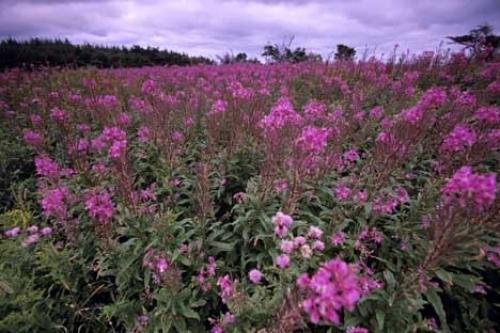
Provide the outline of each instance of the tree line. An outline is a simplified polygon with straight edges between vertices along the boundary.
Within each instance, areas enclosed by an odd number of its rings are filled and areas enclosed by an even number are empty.
[[[75,45],[66,40],[40,39],[36,38],[25,41],[20,41],[10,38],[0,42],[0,71],[7,68],[20,67],[59,66],[79,67],[84,66],[95,66],[103,68],[118,67],[138,67],[151,65],[175,65],[212,64],[213,60],[200,56],[192,56],[182,53],[150,47],[144,48],[137,45],[130,47],[111,47],[88,44]]]

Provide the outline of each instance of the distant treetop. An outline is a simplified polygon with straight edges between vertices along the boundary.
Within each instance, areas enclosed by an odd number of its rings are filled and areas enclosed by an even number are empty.
[[[61,66],[79,67],[84,66],[95,66],[104,68],[117,67],[136,67],[152,65],[176,65],[213,64],[212,60],[205,57],[195,57],[182,53],[149,47],[145,48],[137,45],[130,47],[112,47],[87,44],[79,45],[72,44],[67,40],[34,38],[27,41],[20,41],[10,38],[0,42],[0,70],[16,67]]]

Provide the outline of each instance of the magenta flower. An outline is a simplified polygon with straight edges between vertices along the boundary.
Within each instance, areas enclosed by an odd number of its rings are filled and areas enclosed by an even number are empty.
[[[262,272],[257,269],[252,269],[249,273],[249,278],[252,283],[256,284],[260,283],[262,276]]]
[[[445,152],[458,152],[462,151],[471,146],[476,142],[477,136],[474,130],[462,124],[459,124],[445,137],[440,149]]]
[[[64,110],[61,108],[56,107],[50,110],[50,117],[55,121],[57,121],[61,122],[65,120],[67,116],[65,110]]]
[[[13,228],[6,230],[4,233],[6,237],[14,237],[18,235],[20,233],[21,229],[20,227],[13,227]]]
[[[85,208],[91,217],[95,218],[99,223],[103,224],[107,224],[112,219],[113,213],[114,208],[108,192],[102,192],[100,193],[92,192],[87,195],[85,202]]]
[[[314,226],[310,226],[309,229],[308,234],[307,236],[311,238],[318,239],[323,235],[323,231],[319,228]]]
[[[295,246],[293,241],[289,240],[282,240],[280,244],[280,250],[284,253],[288,254],[292,252],[293,252]]]
[[[348,187],[343,185],[337,185],[335,189],[335,193],[336,197],[340,200],[346,200],[350,195],[352,190]]]
[[[494,202],[496,195],[496,173],[482,174],[473,173],[471,166],[463,166],[455,173],[442,189],[444,202],[448,204],[455,200],[456,200],[461,208],[466,207],[467,203],[473,203],[476,210],[482,210],[489,206]]]
[[[43,142],[43,135],[36,131],[30,130],[24,130],[23,133],[23,140],[29,145],[34,146],[38,146],[42,144]]]
[[[343,309],[352,311],[362,294],[355,266],[350,265],[339,259],[333,259],[322,264],[318,271],[313,274],[312,277],[302,274],[297,281],[297,285],[304,289],[307,295],[302,304],[304,310],[309,316],[309,320],[313,323],[318,323],[322,320],[337,324],[341,321],[339,313]]]
[[[35,158],[35,165],[37,174],[41,176],[50,177],[55,177],[59,176],[60,170],[59,165],[49,157],[47,156],[42,155]]]
[[[288,255],[284,254],[280,254],[282,255],[277,256],[275,262],[278,267],[282,269],[286,268],[288,267],[290,263],[290,259]]]
[[[56,218],[63,219],[66,217],[67,208],[66,203],[70,196],[70,193],[67,187],[63,186],[60,186],[55,188],[45,191],[42,198],[40,203],[42,207],[43,214],[48,217],[52,216]]]
[[[52,228],[50,227],[45,227],[41,229],[41,234],[44,236],[48,236],[52,234]]]
[[[332,244],[332,245],[337,246],[343,244],[345,240],[346,235],[344,232],[340,231],[330,236],[330,240]]]

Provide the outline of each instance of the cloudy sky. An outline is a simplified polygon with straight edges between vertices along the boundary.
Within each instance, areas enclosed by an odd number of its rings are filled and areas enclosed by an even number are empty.
[[[105,45],[133,45],[152,46],[212,57],[228,52],[246,52],[252,56],[257,56],[266,42],[280,43],[295,37],[293,46],[303,46],[310,50],[326,55],[340,42],[355,47],[360,54],[366,47],[378,54],[390,51],[397,42],[402,50],[409,48],[413,52],[436,49],[443,40],[445,48],[449,47],[444,37],[448,35],[461,34],[482,23],[490,22],[498,33],[500,29],[500,0],[258,0],[0,0],[0,38],[11,37],[22,39],[33,37],[51,37],[66,38],[75,43],[89,42]]]

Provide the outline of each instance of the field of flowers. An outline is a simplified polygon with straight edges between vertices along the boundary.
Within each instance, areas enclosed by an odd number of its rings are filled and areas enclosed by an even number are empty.
[[[459,54],[446,57],[427,54],[418,57],[386,62],[374,61],[261,65],[249,64],[98,70],[94,69],[25,71],[11,70],[0,75],[0,332],[9,332],[381,332],[492,332],[499,329],[500,201],[496,193],[500,153],[500,62],[471,59]]]

